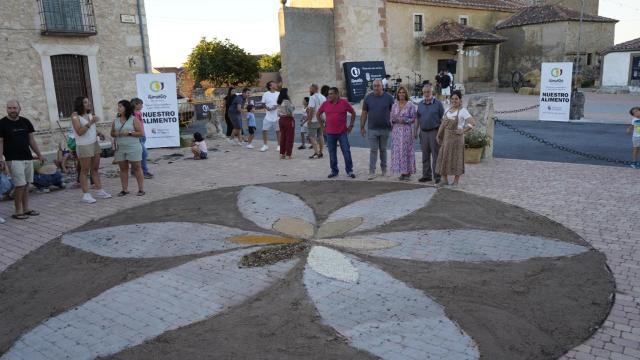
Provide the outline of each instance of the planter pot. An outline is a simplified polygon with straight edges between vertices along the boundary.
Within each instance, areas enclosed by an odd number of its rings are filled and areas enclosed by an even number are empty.
[[[484,148],[466,148],[465,147],[464,152],[465,163],[474,164],[480,163]]]

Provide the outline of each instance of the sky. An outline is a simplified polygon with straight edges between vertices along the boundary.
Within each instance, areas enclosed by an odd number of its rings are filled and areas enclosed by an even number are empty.
[[[154,67],[173,66],[182,66],[190,52],[202,37],[223,39],[227,38],[251,54],[272,54],[280,51],[279,46],[278,11],[281,5],[279,0],[145,0],[152,63]],[[599,15],[621,20],[616,26],[615,44],[640,37],[640,0],[600,0]]]

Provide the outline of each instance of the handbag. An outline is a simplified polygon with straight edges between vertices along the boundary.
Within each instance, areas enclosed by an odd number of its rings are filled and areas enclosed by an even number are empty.
[[[0,195],[10,192],[14,187],[13,181],[10,179],[8,175],[1,171],[0,176]]]

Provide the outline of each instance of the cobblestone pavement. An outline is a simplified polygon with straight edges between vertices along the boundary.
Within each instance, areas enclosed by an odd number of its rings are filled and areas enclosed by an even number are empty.
[[[639,174],[633,169],[613,169],[609,167],[496,159],[492,161],[468,167],[467,175],[463,178],[461,190],[504,201],[537,212],[563,224],[579,234],[592,245],[606,255],[617,282],[618,292],[613,310],[603,327],[588,341],[568,353],[563,359],[640,359],[640,264],[637,241],[640,227],[635,219],[640,216],[640,186],[634,184]],[[132,196],[101,201],[93,205],[81,205],[79,190],[66,190],[31,197],[32,208],[39,210],[42,214],[21,222],[10,220],[0,228],[5,230],[0,235],[0,271],[4,269],[28,253],[50,240],[89,221],[114,213],[121,209],[168,197],[216,187],[279,181],[316,180],[325,179],[328,172],[328,160],[306,160],[307,153],[298,153],[295,160],[279,160],[276,152],[261,153],[218,143],[220,151],[210,152],[211,158],[206,161],[178,160],[171,162],[162,159],[152,168],[157,177],[146,182],[147,197]],[[362,180],[366,178],[368,151],[354,148],[353,152],[357,175]],[[8,219],[12,211],[12,204],[4,201],[0,206],[0,215]],[[119,189],[118,179],[105,179],[105,188],[114,193]],[[174,150],[153,150],[152,157],[170,153]],[[389,178],[379,178],[374,181],[395,181]],[[105,160],[105,168],[111,168],[109,162]]]

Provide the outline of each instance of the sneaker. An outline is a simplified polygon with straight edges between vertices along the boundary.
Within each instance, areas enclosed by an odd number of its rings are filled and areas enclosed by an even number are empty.
[[[262,152],[264,152],[268,150],[270,148],[266,145],[263,145],[260,150]]]
[[[255,147],[251,144],[247,144],[246,147],[248,149],[252,149]]]
[[[4,224],[6,221],[4,218],[0,217],[0,224]]]
[[[86,203],[91,204],[96,202],[96,199],[92,197],[90,193],[85,193],[82,198],[82,202]]]
[[[368,178],[368,180],[373,180],[378,176],[374,173],[370,172]]]
[[[347,175],[347,176],[353,179],[354,178],[356,177],[354,173],[352,172]]]
[[[640,164],[636,163],[632,163],[630,166],[635,169],[640,169]]]
[[[432,180],[432,179],[427,177],[423,177],[418,180],[418,181],[422,183],[427,182],[433,181]]]
[[[381,175],[382,177],[386,177],[387,176],[387,172],[386,169],[383,169]]]
[[[100,189],[102,190],[98,190],[95,195],[100,198],[103,199],[108,199],[112,197],[111,194],[107,193],[104,189]],[[94,201],[95,203],[95,198]]]
[[[231,145],[238,146],[242,146],[242,143],[237,140],[234,139],[233,144]]]
[[[149,173],[144,173],[143,175],[144,179],[152,179],[154,177],[153,174]]]
[[[303,150],[306,149],[305,145],[302,145],[298,147],[299,150]]]
[[[41,188],[37,189],[37,192],[40,193],[49,193],[50,191],[50,189],[48,188]]]
[[[277,149],[278,153],[280,151],[280,147],[278,144]]]
[[[328,178],[334,178],[338,176],[338,173],[332,173],[328,175]]]

